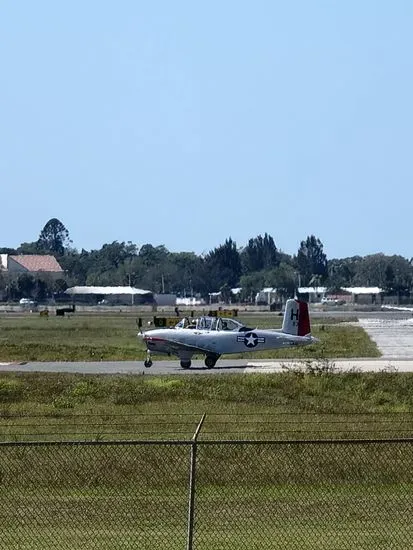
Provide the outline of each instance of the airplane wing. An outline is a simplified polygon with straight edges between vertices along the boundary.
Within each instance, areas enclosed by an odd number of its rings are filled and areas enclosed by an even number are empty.
[[[173,354],[179,355],[179,351],[185,351],[193,354],[198,353],[206,354],[211,352],[211,350],[197,346],[171,339],[162,337],[162,340],[167,344]],[[161,337],[157,337],[158,340]]]
[[[186,351],[196,353],[210,353],[211,350],[210,350],[196,346],[194,346],[189,344],[176,341],[169,341],[168,339],[168,343],[172,350],[177,351],[181,350],[182,351]]]

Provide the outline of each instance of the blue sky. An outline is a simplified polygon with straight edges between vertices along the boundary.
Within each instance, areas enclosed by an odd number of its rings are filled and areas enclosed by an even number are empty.
[[[131,1],[74,0],[67,2],[25,0],[0,3],[0,205],[0,246],[17,247],[21,242],[36,240],[45,222],[56,216],[66,225],[75,247],[90,250],[115,240],[166,246],[171,251],[207,252],[230,236],[242,247],[251,237],[271,233],[279,249],[296,254],[300,241],[313,234],[320,239],[329,258],[376,253],[413,255],[410,233],[413,197],[413,106],[413,4],[412,0],[280,1]]]

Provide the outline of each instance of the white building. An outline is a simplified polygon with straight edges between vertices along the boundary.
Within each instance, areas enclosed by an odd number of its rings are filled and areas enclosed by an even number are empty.
[[[257,293],[255,297],[255,301],[256,305],[270,305],[276,301],[278,300],[277,288],[270,287],[266,287]]]
[[[357,304],[372,305],[381,305],[383,289],[376,287],[344,287],[341,289],[350,295],[350,302]]]
[[[75,286],[68,289],[64,292],[76,302],[92,303],[100,305],[133,305],[145,303],[154,303],[154,298],[151,291],[136,288],[128,286]]]
[[[188,297],[177,297],[176,300],[176,305],[187,306],[191,307],[199,305],[204,305],[205,303],[206,302],[202,299],[198,297],[192,296]]]
[[[327,291],[327,287],[299,287],[297,290],[298,294],[304,297],[308,296],[308,303],[318,303],[322,301],[326,296]]]

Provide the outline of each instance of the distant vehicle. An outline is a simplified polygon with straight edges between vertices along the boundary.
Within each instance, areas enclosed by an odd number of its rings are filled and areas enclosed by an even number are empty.
[[[37,307],[37,302],[31,299],[27,298],[22,298],[19,300],[19,304],[25,309],[33,309]]]
[[[344,300],[329,298],[323,298],[322,297],[321,302],[323,305],[342,305],[346,302]]]
[[[147,357],[144,363],[145,368],[153,365],[151,353],[160,354],[174,355],[179,358],[181,367],[185,369],[190,368],[193,354],[200,354],[205,355],[205,364],[207,368],[213,368],[221,355],[253,351],[257,351],[313,344],[319,341],[311,335],[310,322],[307,303],[296,299],[287,300],[281,330],[269,329],[265,330],[249,328],[232,318],[205,316],[192,320],[184,317],[174,328],[160,328],[139,332],[138,336],[142,338],[147,348]]]

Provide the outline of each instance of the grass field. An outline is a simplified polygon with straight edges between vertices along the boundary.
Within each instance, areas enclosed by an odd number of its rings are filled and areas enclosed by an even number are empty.
[[[187,521],[189,445],[163,444],[159,440],[190,440],[204,411],[207,415],[201,431],[198,458],[194,548],[215,550],[253,548],[319,549],[323,550],[409,548],[413,533],[410,519],[413,508],[413,445],[408,442],[368,443],[289,443],[293,440],[388,438],[411,437],[413,426],[413,375],[390,373],[302,374],[287,372],[281,374],[166,377],[145,376],[105,376],[27,373],[5,373],[0,376],[0,427],[1,439],[0,548],[15,550],[38,548],[46,550],[81,547],[86,549],[151,548],[185,549]],[[218,439],[280,440],[263,445],[215,444]],[[79,444],[17,446],[18,441],[79,441]],[[124,443],[114,444],[113,440],[151,440],[153,445]]]
[[[413,444],[408,442],[357,444],[353,442],[345,445],[332,443],[267,444],[263,445],[215,444],[198,446],[195,507],[195,549],[275,548],[336,550],[355,548],[371,549],[410,548],[413,532],[410,519],[413,508],[413,487],[410,474],[413,463]],[[111,548],[185,548],[187,522],[189,446],[124,444],[116,445],[75,446],[71,445],[22,447],[1,446],[2,490],[0,496],[0,547],[10,549]]]
[[[401,490],[396,486],[358,486],[341,484],[326,484],[315,486],[261,486],[247,492],[244,487],[201,487],[197,499],[197,520],[195,528],[194,548],[201,550],[286,548],[290,550],[306,549],[339,550],[347,549],[386,550],[390,548],[411,549],[413,530],[411,519],[413,488],[409,484]],[[44,550],[60,548],[111,549],[127,548],[184,550],[186,535],[186,492],[183,488],[141,492],[131,490],[104,488],[76,491],[64,489],[59,491],[43,492],[41,501],[29,491],[9,491],[1,496],[1,503],[6,497],[10,513],[2,517],[0,548],[27,550],[37,548]],[[38,519],[32,521],[34,508]],[[21,521],[23,516],[27,523]]]
[[[327,373],[319,374],[286,372],[279,374],[218,375],[152,376],[147,374],[131,376],[28,373],[3,373],[0,377],[0,420],[1,440],[70,438],[104,440],[119,438],[127,439],[170,438],[179,439],[191,437],[202,415],[207,414],[201,435],[210,438],[248,438],[301,439],[331,437],[371,437],[412,436],[413,392],[413,375],[409,373]]]
[[[410,519],[413,509],[413,445],[409,442],[365,443],[360,440],[410,438],[413,434],[413,375],[408,373],[340,373],[310,371],[297,373],[204,376],[96,375],[21,373],[0,374],[0,548],[11,550],[83,548],[87,549],[184,549],[186,544],[190,446],[177,444],[180,439],[189,442],[202,416],[206,412],[198,450],[194,546],[196,550],[284,548],[291,550],[320,550],[411,548],[413,531]],[[98,317],[80,315],[69,318],[8,317],[0,319],[0,360],[130,358],[144,357],[137,343],[135,319],[126,315]],[[307,348],[308,358],[377,356],[379,352],[360,328],[328,320],[316,320],[313,333],[323,341],[316,351]],[[280,326],[280,317],[257,317],[258,326]],[[245,445],[234,442],[239,439],[253,441]],[[263,445],[253,444],[258,440],[268,441]]]
[[[37,314],[15,315],[11,314],[0,316],[0,361],[85,361],[108,360],[144,360],[146,354],[144,344],[137,336],[136,317],[122,313],[117,314],[95,315],[77,314],[65,317],[41,317]],[[380,356],[378,349],[362,328],[348,323],[342,323],[338,319],[317,319],[317,323],[313,323],[313,334],[321,340],[319,344],[300,348],[230,355],[234,359],[243,357],[256,358],[278,358],[299,357],[303,358],[374,357]],[[240,320],[251,326],[263,328],[280,328],[283,318],[273,313],[257,315],[252,313],[240,316]],[[144,326],[148,326],[146,322],[154,317],[147,315],[143,317]]]

